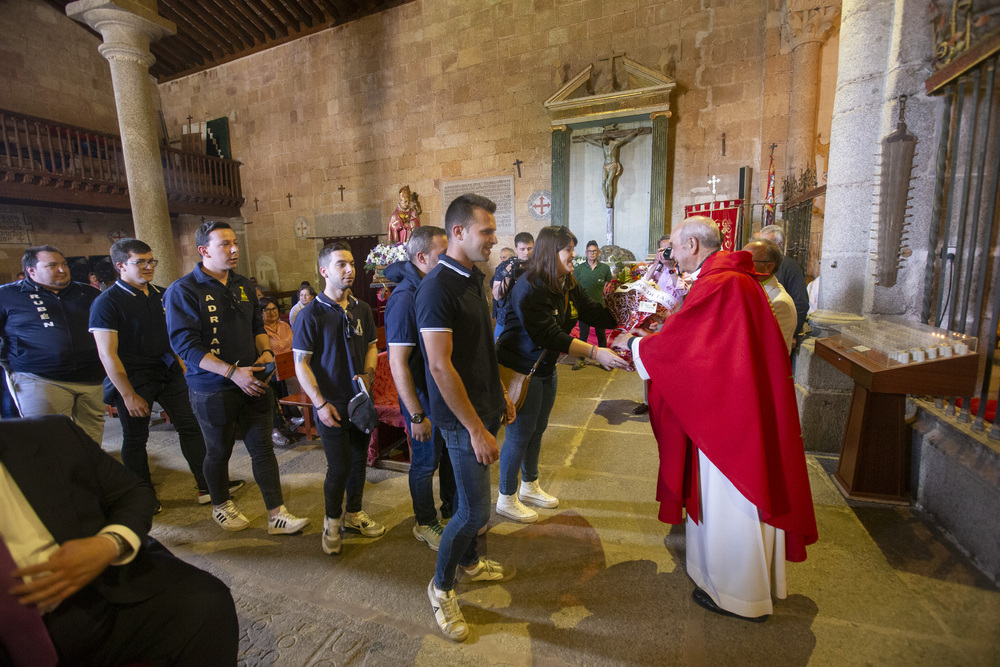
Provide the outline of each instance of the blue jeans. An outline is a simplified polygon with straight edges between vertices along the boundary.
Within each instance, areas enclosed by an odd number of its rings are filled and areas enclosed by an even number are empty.
[[[441,429],[452,463],[456,485],[457,506],[455,513],[444,530],[439,548],[434,583],[439,590],[447,591],[453,588],[457,570],[459,564],[471,567],[479,562],[477,532],[489,521],[491,510],[490,475],[489,466],[479,463],[471,444],[471,436],[466,429],[460,427],[456,430]],[[485,424],[488,431],[495,435],[500,425],[500,416]]]
[[[154,401],[159,402],[166,412],[178,434],[180,449],[196,481],[199,490],[204,491],[208,489],[203,470],[206,448],[202,432],[192,409],[187,385],[180,370],[175,368],[134,387],[136,393],[144,399],[151,409]],[[114,400],[122,430],[123,441],[121,451],[122,464],[142,480],[151,482],[146,447],[149,436],[150,416],[132,418],[121,394],[116,391]]]
[[[317,419],[317,424],[327,461],[327,471],[324,483],[325,509],[326,516],[335,519],[341,517],[346,493],[346,512],[355,513],[362,509],[363,490],[366,479],[366,466],[370,436],[361,432],[347,419],[346,410],[340,410],[342,427],[328,427]]]
[[[510,495],[518,492],[518,472],[520,468],[523,481],[530,482],[538,479],[538,462],[541,442],[555,399],[557,388],[557,374],[554,370],[549,377],[534,376],[529,383],[525,400],[514,421],[506,427],[504,443],[501,450],[499,484],[501,494]]]
[[[456,486],[449,455],[441,456],[446,444],[439,428],[433,427],[431,441],[424,442],[412,439],[411,426],[407,421],[407,431],[410,436],[411,455],[410,468],[408,478],[414,513],[418,525],[433,525],[438,519],[434,505],[433,488],[433,476],[436,469],[439,473],[441,508],[441,518],[451,518],[453,511]]]
[[[235,387],[215,392],[205,392],[189,389],[190,401],[204,437],[206,452],[203,469],[213,505],[223,504],[230,498],[228,466],[235,440],[238,425],[245,424],[244,444],[250,456],[254,477],[261,491],[267,510],[275,509],[283,504],[278,465],[274,454],[271,434],[273,422],[273,395],[269,387],[262,396],[250,396]]]

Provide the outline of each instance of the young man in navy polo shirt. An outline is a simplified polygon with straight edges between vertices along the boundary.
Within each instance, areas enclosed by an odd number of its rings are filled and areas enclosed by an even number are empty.
[[[397,284],[386,305],[385,320],[389,363],[410,438],[411,458],[409,473],[409,486],[416,522],[413,531],[414,536],[427,544],[434,552],[438,550],[443,529],[434,506],[433,477],[435,469],[439,469],[442,519],[451,519],[454,507],[455,482],[448,455],[442,456],[444,441],[440,431],[425,414],[429,407],[424,360],[420,345],[414,303],[415,292],[422,279],[439,262],[439,256],[447,250],[447,237],[444,229],[431,226],[422,226],[414,229],[407,243],[408,261],[398,262],[386,268],[386,278]]]
[[[449,242],[447,254],[440,257],[438,265],[423,278],[416,292],[416,313],[427,370],[431,417],[443,435],[453,467],[457,488],[457,510],[444,530],[439,547],[436,572],[428,587],[428,594],[437,623],[447,638],[461,642],[470,634],[453,589],[458,570],[467,582],[509,580],[515,572],[496,562],[478,557],[477,532],[488,523],[491,509],[490,465],[500,459],[495,436],[503,419],[514,420],[514,408],[500,381],[483,274],[474,263],[487,261],[496,242],[495,203],[484,197],[466,193],[450,203],[444,220]]]
[[[133,238],[124,238],[111,245],[110,256],[119,273],[119,279],[97,297],[90,310],[90,330],[96,341],[100,357],[108,376],[104,383],[106,403],[116,406],[123,437],[121,455],[123,464],[139,478],[151,484],[146,448],[152,406],[155,400],[164,408],[178,434],[181,450],[197,483],[199,503],[205,504],[211,501],[203,470],[205,447],[203,436],[190,404],[183,363],[171,350],[162,300],[164,289],[153,284],[156,261],[149,244]],[[242,487],[243,481],[230,482],[230,493]]]
[[[324,486],[325,514],[321,546],[327,555],[341,553],[341,528],[354,530],[366,537],[378,537],[385,532],[384,526],[371,519],[362,509],[367,453],[370,436],[357,429],[348,419],[348,402],[358,393],[361,382],[371,394],[378,354],[376,326],[370,306],[349,294],[355,278],[354,258],[347,243],[336,243],[321,249],[318,260],[320,273],[326,280],[325,290],[300,310],[294,326],[293,351],[297,380],[316,408],[318,427],[328,464]],[[346,514],[343,508],[346,489]]]
[[[256,377],[274,357],[264,325],[253,284],[234,270],[238,263],[239,251],[234,231],[227,223],[208,221],[200,226],[195,237],[201,260],[191,273],[174,282],[165,293],[167,326],[173,351],[185,362],[190,400],[205,439],[206,453],[203,469],[213,505],[213,518],[225,530],[235,531],[247,528],[250,523],[230,499],[228,468],[239,422],[247,423],[243,442],[251,456],[252,469],[269,514],[268,534],[289,534],[301,531],[310,519],[294,517],[284,506],[279,474],[271,437],[273,421],[273,396],[266,377]]]
[[[72,281],[68,264],[59,249],[47,245],[28,248],[21,259],[27,276],[19,282],[0,287],[0,336],[3,340],[3,364],[7,370],[8,386],[22,417],[63,414],[71,418],[97,443],[103,442],[104,408],[102,382],[105,376],[94,340],[88,331],[89,309],[100,292],[91,286]]]

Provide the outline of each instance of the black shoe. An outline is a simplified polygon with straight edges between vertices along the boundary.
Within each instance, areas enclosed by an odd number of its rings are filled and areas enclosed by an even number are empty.
[[[632,413],[636,415],[640,415],[648,413],[650,407],[644,403],[633,408]]]
[[[764,615],[757,617],[747,617],[727,611],[718,606],[708,593],[696,586],[691,596],[697,604],[707,610],[722,615],[756,623],[762,623],[768,620],[769,615]]]

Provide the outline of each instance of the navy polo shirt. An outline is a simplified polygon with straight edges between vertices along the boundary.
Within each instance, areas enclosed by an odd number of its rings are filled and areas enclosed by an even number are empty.
[[[117,353],[128,375],[144,370],[162,370],[173,365],[176,361],[170,347],[163,301],[164,288],[151,284],[147,285],[148,295],[120,279],[99,295],[90,309],[90,332],[99,331],[116,332],[118,340]]]
[[[364,362],[368,348],[377,338],[376,326],[370,305],[348,296],[348,307],[346,311],[324,293],[320,294],[298,312],[293,329],[293,352],[311,354],[310,365],[323,398],[334,406],[343,419],[347,419],[347,406],[350,400],[358,391],[353,380],[345,350],[345,330],[347,334],[347,344],[356,375],[365,373]]]
[[[421,277],[417,268],[408,261],[392,265],[386,269],[386,277],[397,283],[386,304],[385,313],[385,331],[389,357],[394,353],[393,347],[409,347],[410,351],[407,361],[419,402],[424,411],[429,410],[429,403],[424,359],[416,321],[415,302],[415,292],[421,281]],[[401,398],[399,402],[402,411],[406,417],[410,416]]]
[[[171,348],[187,364],[186,378],[190,388],[198,391],[209,392],[238,388],[232,381],[219,374],[201,369],[199,365],[203,358],[210,353],[230,364],[249,366],[260,356],[255,346],[255,336],[266,333],[253,284],[246,278],[230,270],[226,285],[205,273],[199,261],[193,271],[174,282],[165,292],[166,320]]]
[[[468,269],[447,255],[441,255],[438,265],[425,276],[416,291],[415,304],[417,323],[420,332],[450,332],[453,338],[452,363],[463,383],[469,399],[483,423],[504,414],[506,405],[500,381],[489,309],[484,288],[484,274],[476,267]],[[431,418],[437,427],[452,430],[464,427],[451,411],[427,369],[428,388]],[[426,349],[421,336],[421,347],[426,360]]]
[[[100,292],[91,286],[73,282],[57,293],[44,288],[26,278],[21,281],[0,287],[0,335],[4,339],[3,356],[12,371],[29,373],[57,381],[88,383],[100,383],[105,376],[94,339],[88,329],[90,307]]]

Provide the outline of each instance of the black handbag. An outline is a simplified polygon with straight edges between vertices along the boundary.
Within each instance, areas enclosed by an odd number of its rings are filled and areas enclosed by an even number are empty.
[[[365,387],[363,381],[357,381],[353,380],[356,375],[347,336],[347,328],[351,324],[345,320],[344,334],[345,350],[347,354],[349,369],[352,378],[352,383],[356,382],[360,385],[359,390],[349,402],[348,407],[348,417],[351,423],[359,430],[366,434],[370,434],[378,427],[379,421],[376,409],[372,398]]]

